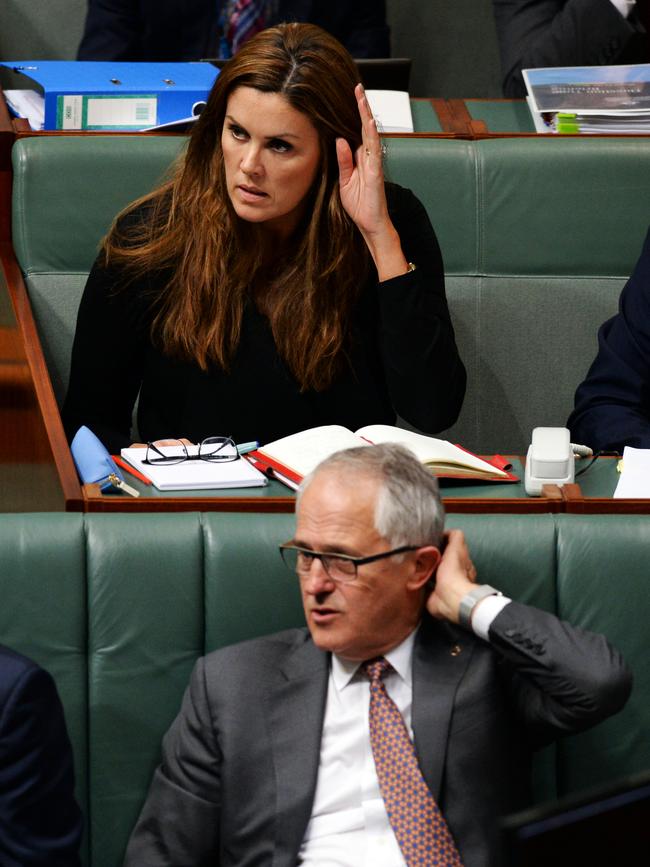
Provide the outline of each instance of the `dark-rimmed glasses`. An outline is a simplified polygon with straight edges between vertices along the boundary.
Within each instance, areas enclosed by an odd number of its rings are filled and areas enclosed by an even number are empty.
[[[199,445],[196,454],[189,454],[187,445],[179,440],[166,439],[147,443],[147,448],[143,464],[166,466],[176,465],[191,460],[199,460],[218,463],[238,460],[240,456],[235,443],[231,437],[210,437],[203,440]]]
[[[377,554],[365,557],[356,557],[339,553],[327,553],[314,551],[290,544],[284,544],[279,546],[280,553],[285,564],[290,571],[302,577],[309,573],[314,560],[319,559],[328,577],[335,581],[341,583],[350,583],[357,579],[357,567],[385,559],[394,555],[417,550],[420,546],[402,546]]]

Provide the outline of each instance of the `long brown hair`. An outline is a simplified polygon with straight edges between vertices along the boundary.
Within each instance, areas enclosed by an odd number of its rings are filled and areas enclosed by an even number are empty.
[[[191,135],[186,155],[178,164],[170,181],[128,207],[116,220],[103,245],[107,260],[123,264],[127,275],[136,276],[152,270],[169,274],[152,326],[152,338],[170,355],[195,362],[205,370],[211,362],[227,370],[238,343],[244,307],[251,300],[251,288],[263,283],[263,308],[269,319],[276,347],[303,390],[328,388],[344,361],[350,316],[370,260],[364,241],[340,203],[335,138],[345,137],[354,151],[361,143],[361,125],[354,94],[358,73],[352,58],[336,39],[313,24],[286,24],[264,30],[246,44],[221,71]],[[292,238],[289,256],[285,250],[270,269],[264,259],[259,224],[246,222],[235,214],[226,187],[221,135],[229,95],[241,85],[283,95],[292,107],[308,116],[319,136],[321,162],[311,191],[307,215]],[[127,215],[144,206],[147,219],[123,219]]]

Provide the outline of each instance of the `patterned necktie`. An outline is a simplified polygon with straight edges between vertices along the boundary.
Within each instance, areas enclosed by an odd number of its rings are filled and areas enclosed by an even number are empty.
[[[266,12],[267,0],[236,0],[230,19],[228,38],[233,56],[238,51],[242,44],[264,28],[266,24]]]
[[[370,700],[369,721],[371,745],[380,787],[391,826],[408,867],[438,865],[442,867],[462,867],[462,862],[444,818],[421,774],[414,748],[399,709],[388,695],[382,679],[385,673],[392,669],[390,663],[382,657],[363,663],[362,669],[370,680]]]

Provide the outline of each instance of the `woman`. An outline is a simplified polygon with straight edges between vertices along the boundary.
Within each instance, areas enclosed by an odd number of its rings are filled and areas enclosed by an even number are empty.
[[[187,153],[170,181],[126,209],[113,226],[90,275],[79,310],[69,389],[62,415],[69,436],[86,423],[112,451],[131,443],[131,413],[139,391],[138,428],[141,440],[183,436],[194,441],[217,435],[264,442],[319,424],[340,423],[353,429],[368,423],[394,423],[397,414],[424,431],[435,432],[455,422],[464,395],[465,371],[458,355],[446,302],[440,251],[423,207],[408,190],[384,184],[380,140],[352,59],[336,40],[313,25],[289,24],[265,30],[245,45],[220,74],[190,139]],[[115,335],[115,344],[107,349],[96,337],[100,334]]]

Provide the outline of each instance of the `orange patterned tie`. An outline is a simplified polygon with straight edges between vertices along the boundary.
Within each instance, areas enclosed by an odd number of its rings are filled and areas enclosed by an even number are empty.
[[[460,856],[445,820],[422,776],[413,745],[399,710],[387,693],[382,678],[393,667],[382,657],[365,663],[362,667],[370,681],[370,705],[369,716],[370,738],[377,774],[389,821],[408,867],[430,867],[435,864],[441,867],[462,867]]]

